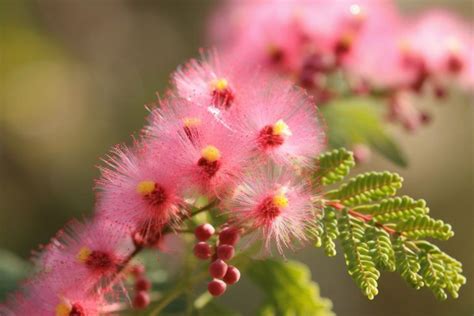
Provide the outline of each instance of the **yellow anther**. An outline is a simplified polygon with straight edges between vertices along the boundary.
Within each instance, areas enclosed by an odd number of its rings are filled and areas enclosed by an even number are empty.
[[[288,126],[284,121],[280,119],[273,125],[273,133],[274,135],[285,136],[291,136],[292,134],[292,133]]]
[[[184,126],[187,127],[195,127],[201,125],[201,119],[193,117],[187,117],[183,119]]]
[[[212,162],[216,161],[220,159],[221,155],[220,150],[215,147],[211,145],[208,145],[201,150],[201,154],[203,158],[210,162]]]
[[[71,312],[71,308],[70,304],[69,304],[65,302],[61,302],[61,303],[57,305],[55,310],[56,314],[54,315],[59,316],[69,316],[70,312]]]
[[[285,208],[287,207],[289,202],[288,201],[287,197],[282,193],[278,194],[273,197],[273,202],[276,207],[281,208]]]
[[[218,91],[222,91],[228,88],[228,82],[226,79],[222,78],[218,79],[215,79],[211,81],[211,84],[212,88]]]
[[[93,251],[89,248],[84,246],[84,247],[81,248],[77,254],[76,257],[78,261],[84,263],[88,259],[92,252]]]
[[[137,186],[136,187],[136,192],[143,196],[147,195],[151,193],[155,190],[156,184],[154,181],[149,180],[146,180],[139,182]]]

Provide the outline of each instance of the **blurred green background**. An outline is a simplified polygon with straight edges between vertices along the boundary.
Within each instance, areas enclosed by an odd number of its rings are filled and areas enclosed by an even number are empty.
[[[91,214],[93,206],[93,180],[99,175],[95,167],[111,146],[121,142],[129,142],[131,134],[142,126],[147,112],[143,105],[154,100],[156,91],[163,93],[167,87],[170,73],[187,59],[198,54],[198,48],[205,46],[205,21],[216,1],[62,0],[44,0],[30,1],[0,0],[0,246],[26,258],[40,243],[44,243],[72,217],[82,217]],[[443,249],[464,263],[468,283],[461,291],[460,299],[438,302],[428,290],[416,291],[410,288],[395,274],[384,274],[381,279],[379,296],[373,301],[367,301],[346,274],[342,256],[327,258],[320,250],[308,248],[291,255],[304,261],[310,266],[314,278],[321,286],[322,295],[332,299],[337,315],[435,315],[474,315],[474,266],[473,117],[473,97],[454,92],[448,100],[441,102],[428,99],[419,101],[434,117],[433,123],[411,135],[397,129],[393,129],[409,159],[409,168],[401,169],[378,157],[374,157],[371,163],[359,169],[389,169],[401,173],[405,179],[404,193],[428,200],[433,215],[452,224],[456,233],[454,238],[442,244]],[[440,4],[473,20],[474,2],[470,0],[444,1],[407,0],[399,2],[404,12],[411,13]],[[258,298],[249,284],[243,281],[242,286],[233,288],[222,300],[246,315],[257,305]]]

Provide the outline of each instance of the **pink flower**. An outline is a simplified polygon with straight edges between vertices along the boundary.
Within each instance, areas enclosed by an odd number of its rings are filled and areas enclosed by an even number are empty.
[[[276,67],[286,73],[294,72],[300,63],[302,46],[306,40],[300,26],[300,19],[298,15],[301,4],[296,1],[291,2],[273,1],[263,1],[259,0],[242,2],[242,1],[225,1],[216,11],[211,20],[209,31],[213,44],[218,44],[221,52],[240,65],[250,65],[251,67],[260,66],[272,68]]]
[[[278,250],[281,254],[284,247],[291,247],[292,240],[302,241],[306,240],[306,229],[313,221],[313,210],[310,187],[306,179],[296,178],[294,172],[284,169],[280,169],[273,166],[267,166],[267,168],[260,168],[256,170],[251,170],[236,189],[229,206],[229,212],[232,219],[242,226],[247,226],[251,229],[256,229],[263,238],[268,250],[274,241]]]
[[[240,86],[246,78],[242,76],[242,67],[236,67],[231,63],[222,63],[216,54],[210,53],[202,56],[200,60],[193,59],[184,66],[176,71],[172,76],[172,80],[177,92],[178,96],[190,101],[194,102],[203,107],[213,106],[223,110],[231,108],[238,100],[240,93]]]
[[[460,18],[444,10],[436,9],[424,13],[412,20],[411,24],[407,30],[404,40],[406,54],[418,56],[422,59],[429,73],[435,76],[445,76],[449,74],[462,75],[468,70],[468,64],[472,62],[473,56],[473,45],[474,39],[472,33],[472,25],[469,25]]]
[[[115,222],[103,219],[96,219],[92,222],[84,223],[76,221],[71,222],[64,230],[60,231],[47,247],[45,252],[40,259],[44,272],[53,275],[52,279],[57,278],[64,288],[80,286],[83,292],[94,288],[101,288],[106,292],[112,291],[113,285],[121,279],[116,276],[125,259],[132,250],[130,238],[126,239],[125,229]]]
[[[173,152],[173,160],[177,169],[181,171],[184,179],[188,188],[193,188],[202,193],[212,194],[211,195],[223,193],[231,188],[229,187],[233,182],[236,176],[240,175],[249,157],[250,141],[243,135],[237,134],[232,128],[223,121],[213,118],[205,122],[200,127],[195,129],[192,137],[187,133],[183,131],[174,143],[170,144],[169,150]]]
[[[314,157],[321,152],[325,144],[325,137],[316,109],[314,102],[302,89],[296,88],[289,82],[272,78],[262,78],[261,82],[251,88],[246,96],[237,112],[235,121],[240,133],[250,136],[253,149],[262,156],[271,158],[278,163],[283,164],[294,162],[309,165]]]
[[[121,224],[128,227],[133,231],[139,231],[143,238],[148,238],[150,234],[156,235],[164,224],[178,222],[182,209],[182,201],[180,187],[180,177],[181,173],[174,161],[172,149],[155,150],[135,144],[134,149],[129,149],[123,146],[117,146],[109,156],[106,162],[108,166],[101,168],[102,176],[97,182],[98,196],[97,209],[100,215],[108,218],[112,218]]]
[[[397,88],[404,87],[412,83],[416,79],[417,69],[407,67],[401,39],[404,30],[402,22],[395,8],[387,1],[373,2],[367,13],[371,16],[367,18],[363,28],[353,46],[352,54],[346,59],[345,67],[353,77],[368,83],[373,87],[380,88]]]
[[[73,284],[64,281],[61,277],[52,273],[46,276],[39,276],[38,278],[31,280],[26,288],[19,292],[9,300],[4,308],[0,308],[0,314],[7,316],[24,316],[28,315],[41,316],[49,316],[53,315],[60,316],[98,316],[102,307],[106,303],[103,297],[96,292],[86,291],[81,285],[81,283]]]

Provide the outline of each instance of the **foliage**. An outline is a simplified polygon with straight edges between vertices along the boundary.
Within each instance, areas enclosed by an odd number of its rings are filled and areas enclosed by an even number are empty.
[[[8,293],[16,289],[20,281],[24,280],[29,273],[31,269],[29,263],[25,261],[11,253],[5,250],[0,249],[0,300],[4,299]]]
[[[315,237],[317,247],[322,246],[328,256],[336,255],[335,240],[339,240],[343,250],[348,272],[367,297],[372,300],[378,293],[378,281],[381,271],[396,271],[413,287],[418,289],[425,286],[431,290],[438,299],[445,300],[449,294],[456,299],[460,287],[467,281],[462,274],[462,264],[423,238],[446,240],[454,235],[450,225],[429,216],[429,211],[424,200],[416,200],[407,196],[393,197],[401,186],[403,180],[398,174],[386,172],[371,172],[359,175],[349,180],[338,188],[325,194],[322,208],[312,233]],[[347,174],[347,162],[352,158],[346,154],[346,159],[340,159],[341,152],[336,150],[317,158],[321,161],[332,161],[331,170],[343,170]],[[320,183],[326,185],[335,181],[328,181],[323,177],[319,177]]]
[[[316,283],[312,282],[309,270],[306,266],[300,263],[292,261],[285,262],[273,260],[267,260],[263,261],[256,261],[251,264],[246,272],[255,284],[256,284],[265,292],[265,301],[259,312],[260,316],[272,316],[276,315],[287,316],[296,315],[319,316],[329,316],[334,315],[331,311],[331,302],[327,299],[320,297],[319,288]]]

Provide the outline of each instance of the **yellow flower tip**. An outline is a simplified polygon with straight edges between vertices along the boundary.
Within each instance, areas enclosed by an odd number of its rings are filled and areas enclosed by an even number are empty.
[[[139,182],[136,187],[136,192],[143,196],[147,195],[151,193],[155,190],[156,183],[153,181],[149,180],[145,180],[140,182]]]
[[[201,154],[203,158],[210,162],[212,162],[216,161],[220,159],[221,155],[220,150],[215,147],[211,145],[208,145],[201,150]]]
[[[292,133],[288,126],[284,121],[280,119],[273,125],[273,133],[274,135],[285,136],[291,136],[292,134]]]
[[[212,88],[218,91],[223,91],[228,88],[228,82],[225,78],[221,78],[219,79],[215,79],[211,81],[211,84]]]
[[[187,117],[183,119],[184,126],[190,128],[188,127],[193,127],[200,126],[202,122],[201,123],[201,119],[193,117]]]
[[[406,39],[401,39],[398,44],[399,50],[403,53],[409,53],[411,51],[411,47],[409,41]]]
[[[81,248],[77,254],[76,257],[78,261],[84,263],[88,259],[92,252],[93,251],[89,248],[85,246]]]
[[[71,312],[71,308],[70,304],[69,304],[65,302],[62,302],[57,305],[55,310],[56,312],[55,316],[69,316],[70,312]]]
[[[273,198],[273,202],[276,207],[281,208],[285,208],[287,207],[289,203],[287,198],[284,193],[282,193],[275,195]]]

